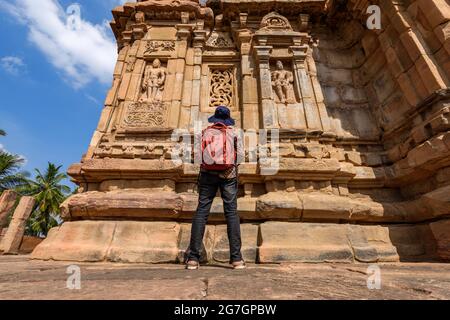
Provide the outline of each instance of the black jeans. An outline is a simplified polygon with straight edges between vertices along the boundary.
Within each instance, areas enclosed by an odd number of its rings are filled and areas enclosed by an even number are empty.
[[[227,232],[229,241],[230,253],[230,262],[242,261],[241,248],[240,219],[237,213],[237,196],[238,184],[236,178],[230,179],[221,179],[218,175],[202,172],[199,179],[199,202],[196,213],[193,217],[189,252],[188,256],[188,260],[200,261],[200,258],[203,238],[205,230],[205,226],[209,215],[211,206],[218,189],[220,189],[227,225]]]

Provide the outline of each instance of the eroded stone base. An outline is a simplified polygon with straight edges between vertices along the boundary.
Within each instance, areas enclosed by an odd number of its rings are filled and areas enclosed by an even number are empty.
[[[276,222],[272,221],[257,224],[245,223],[241,225],[243,255],[246,261],[265,263],[287,262],[391,262],[413,260],[427,260],[436,258],[435,235],[428,224],[412,225],[361,225],[293,222]],[[105,261],[135,263],[183,262],[190,238],[190,224],[174,222],[126,221],[75,221],[65,223],[59,227],[52,229],[46,240],[36,247],[32,254],[33,259],[80,261]],[[208,225],[204,236],[203,261],[216,262],[228,262],[228,241],[225,225]],[[438,245],[440,257],[445,256],[442,245]]]

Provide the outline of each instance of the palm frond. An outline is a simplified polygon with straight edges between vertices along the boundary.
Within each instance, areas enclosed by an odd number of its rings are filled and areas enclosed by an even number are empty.
[[[0,177],[5,176],[12,174],[16,171],[19,170],[24,163],[24,159],[21,157],[4,151],[0,151]]]
[[[27,229],[29,233],[35,234],[46,235],[50,228],[57,225],[60,211],[60,205],[67,197],[71,191],[70,187],[66,186],[60,182],[68,177],[66,174],[60,172],[61,166],[57,166],[49,162],[47,168],[43,172],[38,169],[35,169],[35,178],[22,190],[28,195],[34,196],[37,204],[33,217],[28,224]]]
[[[0,191],[2,191],[10,189],[16,189],[18,190],[28,184],[28,180],[26,176],[22,173],[18,173],[9,175],[8,176],[0,177]]]

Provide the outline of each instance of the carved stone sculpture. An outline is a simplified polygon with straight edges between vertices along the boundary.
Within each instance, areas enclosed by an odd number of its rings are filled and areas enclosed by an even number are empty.
[[[272,84],[274,91],[275,92],[279,102],[284,103],[288,103],[293,102],[293,98],[294,94],[293,89],[293,82],[294,80],[292,71],[285,70],[282,62],[278,60],[276,63],[276,70],[271,72],[271,76]]]
[[[166,68],[162,67],[159,59],[155,59],[151,65],[146,66],[142,83],[142,94],[140,100],[142,102],[152,102],[161,101],[165,83],[166,77]]]

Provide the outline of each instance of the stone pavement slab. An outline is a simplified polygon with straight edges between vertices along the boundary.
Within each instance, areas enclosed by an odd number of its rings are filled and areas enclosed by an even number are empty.
[[[381,275],[381,289],[367,289],[367,264],[280,264],[276,265],[252,264],[245,270],[233,270],[225,264],[202,266],[200,270],[192,271],[185,270],[182,265],[168,264],[79,263],[81,274],[81,290],[71,290],[67,288],[67,267],[75,263],[31,260],[28,256],[0,256],[0,299],[168,299],[301,299],[450,299],[450,264],[430,263],[409,263],[379,264]]]

